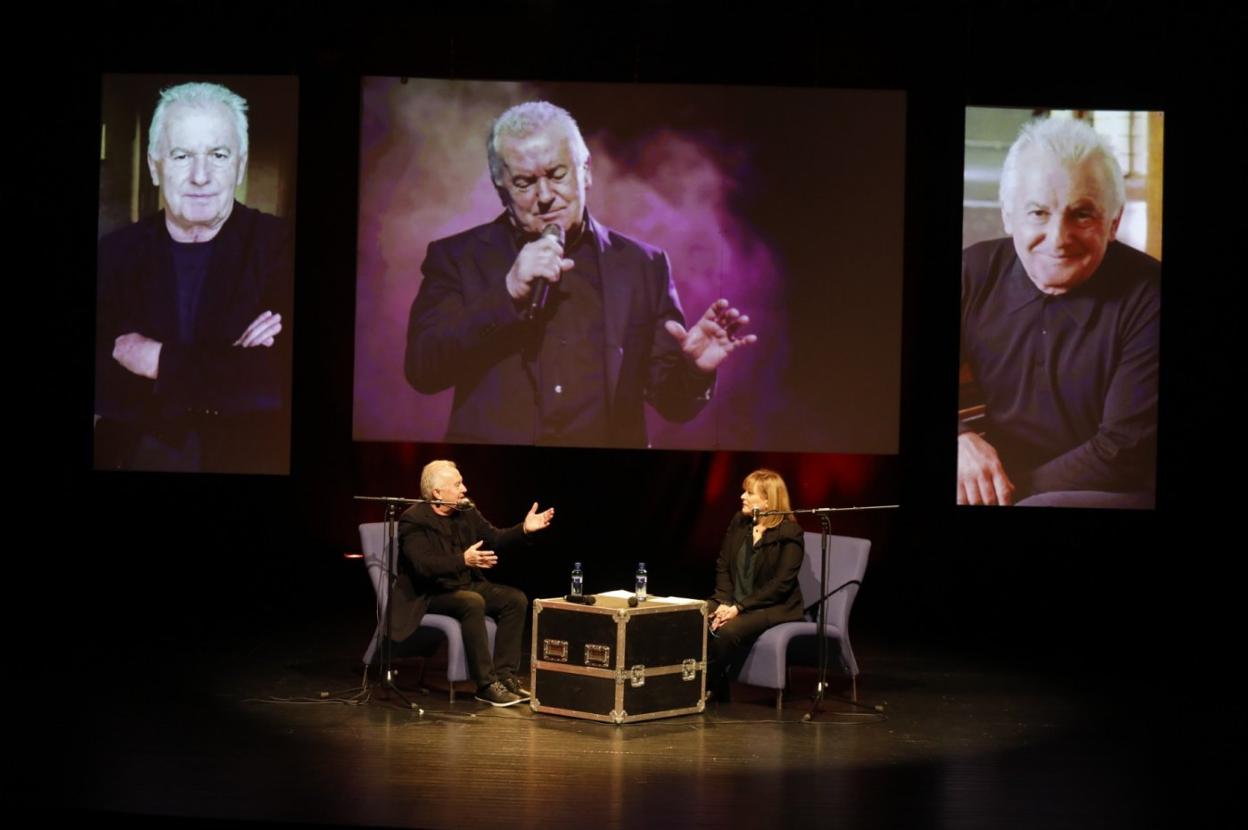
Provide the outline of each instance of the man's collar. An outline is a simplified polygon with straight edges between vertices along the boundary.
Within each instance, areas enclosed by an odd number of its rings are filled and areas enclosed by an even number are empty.
[[[1010,267],[1006,272],[1003,284],[1003,289],[1005,293],[1005,308],[1008,313],[1014,313],[1036,302],[1042,301],[1045,296],[1032,282],[1023,265],[1021,260],[1015,253]]]
[[[245,207],[235,198],[230,213],[217,228],[215,233],[208,239],[195,242],[183,242],[177,239],[169,229],[167,209],[162,206],[155,216],[158,226],[163,233],[163,237],[174,244],[185,245],[205,245],[215,242],[226,234],[228,228],[234,227],[237,223],[231,222]]]
[[[608,246],[608,234],[605,227],[595,221],[587,208],[583,225],[584,230],[582,234],[589,234],[589,238],[595,241],[599,253],[605,251]]]
[[[1020,259],[1015,253],[1012,266],[1006,271],[1003,287],[1005,294],[1005,309],[1007,313],[1012,314],[1025,308],[1036,302],[1048,301],[1053,307],[1062,311],[1078,325],[1083,326],[1089,322],[1098,302],[1096,294],[1091,287],[1096,278],[1096,273],[1081,285],[1066,293],[1059,295],[1048,295],[1038,289],[1028,275]]]

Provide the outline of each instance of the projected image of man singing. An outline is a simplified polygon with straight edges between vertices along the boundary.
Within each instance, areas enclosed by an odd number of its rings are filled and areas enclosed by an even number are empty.
[[[683,423],[698,414],[711,398],[717,371],[737,349],[757,341],[756,335],[746,332],[750,319],[724,298],[715,302],[688,328],[664,252],[610,230],[590,216],[586,199],[592,183],[591,156],[574,119],[565,109],[537,100],[512,106],[493,122],[486,142],[490,176],[506,210],[492,222],[431,243],[422,268],[424,279],[412,305],[408,325],[405,372],[411,386],[426,395],[454,387],[454,399],[446,436],[447,441],[587,446],[647,447],[644,405],[647,401],[666,419]]]

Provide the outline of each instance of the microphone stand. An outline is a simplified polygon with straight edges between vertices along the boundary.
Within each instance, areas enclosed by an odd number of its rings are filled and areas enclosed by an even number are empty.
[[[394,679],[398,675],[392,665],[393,656],[392,651],[390,606],[397,577],[397,524],[399,507],[417,504],[426,504],[458,507],[459,503],[433,499],[416,499],[395,497],[355,496],[354,500],[380,502],[385,503],[385,512],[383,536],[386,545],[385,568],[387,587],[383,611],[383,635],[378,649],[380,682],[402,701],[409,708],[415,710],[418,716],[424,716],[424,710],[400,691]]]
[[[827,589],[829,538],[831,530],[831,514],[839,512],[857,512],[871,510],[896,509],[900,504],[856,507],[799,509],[784,511],[752,511],[753,518],[776,515],[780,516],[806,514],[817,515],[820,521],[821,533],[820,595],[817,614],[817,677],[810,712],[803,716],[803,722],[812,722],[819,711],[819,707],[824,698],[827,687],[828,647],[826,630],[827,611],[826,602],[830,595]]]

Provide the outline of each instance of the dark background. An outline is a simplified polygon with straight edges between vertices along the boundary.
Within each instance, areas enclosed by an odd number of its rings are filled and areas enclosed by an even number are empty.
[[[901,510],[838,520],[835,531],[874,539],[873,558],[854,613],[856,636],[993,654],[1116,685],[1186,677],[1229,638],[1238,546],[1229,531],[1242,454],[1230,393],[1242,376],[1235,339],[1242,268],[1231,225],[1242,180],[1235,111],[1242,105],[1242,82],[1230,85],[1243,14],[1179,12],[1112,3],[1055,4],[1039,16],[992,4],[910,14],[850,7],[798,15],[771,5],[720,3],[712,16],[679,16],[664,4],[632,4],[625,10],[551,2],[510,4],[504,14],[425,14],[357,5],[327,17],[301,4],[187,9],[101,3],[57,36],[55,61],[35,44],[18,102],[32,117],[8,120],[7,136],[16,140],[4,193],[19,222],[10,235],[10,320],[10,444],[20,460],[11,467],[7,631],[16,665],[34,667],[71,706],[83,704],[72,667],[87,661],[116,683],[169,684],[188,652],[206,643],[242,650],[272,629],[358,607],[361,652],[372,626],[371,591],[362,567],[340,556],[359,547],[354,525],[380,516],[352,501],[354,494],[416,494],[419,467],[432,457],[456,457],[477,501],[497,524],[517,520],[534,499],[560,511],[543,549],[499,567],[498,577],[540,597],[560,593],[572,559],[585,561],[590,591],[625,586],[637,558],[648,561],[654,592],[705,595],[711,588],[713,558],[745,473],[763,463],[783,471],[804,504],[902,503]],[[809,456],[356,444],[350,441],[359,75],[897,87],[909,92],[901,430],[897,457]],[[1034,104],[1166,111],[1165,256],[1158,509],[1153,512],[1025,511],[953,507],[963,107]],[[91,378],[100,74],[109,72],[298,74],[300,81],[293,445],[289,478],[95,473],[91,470]]]

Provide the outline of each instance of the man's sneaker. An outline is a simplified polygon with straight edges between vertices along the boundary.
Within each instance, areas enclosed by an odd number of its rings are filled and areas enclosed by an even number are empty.
[[[478,689],[474,699],[498,707],[509,707],[521,702],[521,697],[513,693],[499,680]]]
[[[532,699],[532,694],[529,690],[525,689],[519,680],[513,676],[509,676],[504,678],[500,681],[506,688],[510,692],[520,698],[521,701],[526,701]]]

